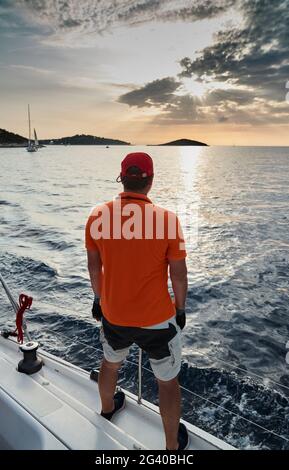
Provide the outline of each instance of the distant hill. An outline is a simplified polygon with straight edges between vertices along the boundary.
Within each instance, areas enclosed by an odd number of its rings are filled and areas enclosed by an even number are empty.
[[[79,134],[69,137],[65,137],[57,139],[52,139],[40,140],[41,143],[47,145],[47,144],[58,145],[129,145],[131,144],[123,141],[107,138],[98,137],[90,135],[84,135],[86,134],[78,135]]]
[[[162,146],[209,146],[205,143],[203,143],[198,141],[187,139],[179,139],[174,141],[162,144],[159,145]]]
[[[1,129],[0,130],[0,146],[23,145],[23,146],[27,145],[27,139],[24,137],[14,133],[6,131],[7,130]]]

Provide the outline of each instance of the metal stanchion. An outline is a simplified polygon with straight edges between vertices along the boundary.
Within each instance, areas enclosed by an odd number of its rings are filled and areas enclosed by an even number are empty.
[[[13,296],[0,272],[0,282],[2,285],[11,304],[16,314],[19,308],[18,302],[16,302]],[[27,328],[26,320],[24,318],[23,320],[23,329],[24,333],[27,337],[29,341],[31,341],[31,337]]]
[[[142,400],[142,350],[143,349],[139,348],[139,353],[138,370],[138,404],[141,404]]]

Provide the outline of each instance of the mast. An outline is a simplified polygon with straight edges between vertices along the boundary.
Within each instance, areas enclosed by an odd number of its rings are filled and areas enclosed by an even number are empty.
[[[30,112],[30,106],[28,103],[28,113],[29,129],[29,140],[28,142],[30,146],[31,136],[31,127]]]

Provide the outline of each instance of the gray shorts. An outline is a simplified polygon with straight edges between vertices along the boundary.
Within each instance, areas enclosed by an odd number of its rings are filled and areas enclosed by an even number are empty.
[[[168,381],[174,379],[179,374],[181,366],[182,343],[181,338],[181,331],[174,316],[168,320],[160,324],[142,328],[130,327],[125,327],[111,324],[103,317],[100,333],[100,340],[102,344],[105,359],[109,362],[116,363],[120,363],[124,361],[132,344],[136,344],[148,354],[152,369],[156,378],[162,381]]]

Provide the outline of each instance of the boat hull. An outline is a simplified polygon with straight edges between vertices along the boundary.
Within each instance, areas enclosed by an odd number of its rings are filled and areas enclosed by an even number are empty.
[[[17,343],[11,339],[4,339],[1,335],[0,340],[0,448],[15,449],[56,449],[125,450],[144,449],[159,450],[165,448],[164,434],[158,408],[144,400],[140,405],[136,396],[124,390],[126,397],[126,408],[116,416],[113,424],[100,416],[101,406],[97,383],[91,380],[89,373],[42,350],[37,353],[45,364],[40,371],[30,376],[17,371],[17,365],[22,358],[22,354]],[[204,450],[233,449],[231,446],[189,423],[185,423],[189,431],[191,441],[190,450]]]

